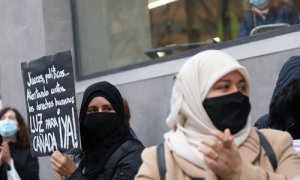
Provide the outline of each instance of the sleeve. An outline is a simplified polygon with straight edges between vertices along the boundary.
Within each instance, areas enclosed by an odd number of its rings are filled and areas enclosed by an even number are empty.
[[[25,170],[24,173],[24,177],[22,178],[26,179],[35,180],[39,180],[39,165],[37,157],[33,157],[30,155],[29,154],[29,159],[27,165],[27,167],[23,169]]]
[[[90,180],[90,178],[88,177],[80,171],[81,170],[77,168],[73,173],[68,179],[69,180]]]
[[[249,36],[250,32],[253,28],[253,27],[252,27],[251,26],[252,22],[253,22],[251,14],[251,12],[247,11],[244,16],[243,19],[243,20],[240,26],[240,30],[238,36],[238,37],[242,37]],[[255,26],[253,24],[252,26]]]
[[[124,157],[118,162],[117,166],[113,175],[113,180],[123,180],[134,179],[135,175],[136,175],[141,164],[142,163],[141,154],[144,148],[142,145],[137,145],[136,147],[131,149],[129,152],[124,152],[126,153]]]
[[[298,24],[300,23],[299,16],[297,12],[293,7],[286,3],[279,9],[277,17],[278,15],[278,19],[279,17],[278,21],[283,22],[285,22],[291,25]]]
[[[149,147],[151,148],[146,148],[142,153],[142,164],[135,178],[137,180],[149,180],[160,179],[157,163],[156,156],[156,151],[157,147]]]
[[[298,14],[294,11],[290,11],[292,12],[289,14],[288,20],[289,24],[294,25],[295,24],[299,24],[300,23],[300,19],[298,18],[300,18]]]
[[[20,178],[18,173],[17,172],[15,168],[13,159],[11,159],[10,164],[10,169],[9,167],[6,171],[7,179],[10,180],[21,180],[21,178]]]
[[[266,139],[271,140],[269,144],[272,144],[273,149],[275,152],[277,159],[278,166],[275,172],[267,171],[261,167],[257,165],[254,165],[248,162],[243,162],[242,172],[241,179],[246,180],[258,179],[259,180],[271,179],[274,180],[284,180],[289,179],[298,175],[300,175],[300,157],[297,153],[293,148],[292,145],[292,141],[293,143],[291,136],[286,132],[281,131],[277,131],[276,133],[271,133],[275,136],[273,137],[269,136],[271,135],[270,133],[268,138]],[[267,157],[264,158],[267,160]]]

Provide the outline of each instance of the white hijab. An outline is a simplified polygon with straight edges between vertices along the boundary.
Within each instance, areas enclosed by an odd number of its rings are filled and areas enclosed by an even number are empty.
[[[237,62],[234,58],[223,52],[218,50],[208,50],[199,53],[190,58],[180,69],[175,81],[172,92],[171,101],[171,111],[167,119],[167,124],[171,130],[164,135],[166,141],[171,150],[181,157],[197,166],[204,168],[206,167],[204,162],[203,155],[197,148],[203,139],[208,138],[215,138],[208,132],[211,130],[216,128],[211,121],[206,112],[202,104],[212,86],[222,77],[230,72],[237,70],[242,74],[245,79],[247,86],[246,92],[249,96],[249,78],[247,70]],[[244,142],[249,135],[251,127],[250,122],[250,118],[248,118],[248,122],[243,129],[234,135],[234,141],[238,146]]]

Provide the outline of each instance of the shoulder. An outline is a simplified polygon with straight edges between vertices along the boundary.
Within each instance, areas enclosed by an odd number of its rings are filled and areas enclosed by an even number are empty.
[[[254,126],[258,128],[258,129],[267,128],[269,124],[269,116],[270,115],[266,114],[262,116],[255,122]]]
[[[263,133],[270,142],[271,144],[275,143],[279,143],[279,141],[288,141],[288,142],[291,146],[292,142],[292,138],[290,134],[288,132],[279,130],[271,129],[260,129],[262,130],[258,130]]]
[[[285,152],[287,149],[292,148],[292,142],[293,144],[292,138],[288,132],[284,131],[277,130],[273,129],[261,129],[257,131],[261,132],[264,135],[267,140],[272,147],[276,154],[276,155],[280,155],[280,154]],[[255,154],[259,153],[260,143],[260,141],[256,130],[253,129],[250,134],[246,141],[240,147],[240,149],[244,152],[248,152],[249,148],[249,146],[252,152],[255,148]]]
[[[243,20],[246,21],[252,21],[253,19],[253,14],[252,10],[249,10],[245,12],[243,16]]]
[[[152,164],[156,163],[157,149],[158,146],[153,146],[145,148],[143,152],[142,153],[142,158],[143,162],[145,161],[149,162],[149,160],[151,164]]]
[[[297,175],[299,175],[300,161],[300,157],[293,147],[293,140],[291,136],[288,132],[284,131],[275,130],[269,129],[263,129],[265,130],[261,130],[261,131],[265,136],[271,144],[277,159],[278,165],[276,170],[276,174],[282,174],[287,176],[288,177],[293,177]]]
[[[277,155],[280,155],[280,153],[284,153],[288,148],[292,148],[293,142],[293,140],[291,136],[288,132],[284,131],[277,130],[273,129],[262,129],[259,131],[263,133],[263,134],[267,139],[272,146]]]
[[[113,154],[110,159],[109,162],[115,164],[113,163],[118,162],[118,164],[127,165],[133,165],[133,166],[142,164],[141,163],[141,154],[144,149],[144,147],[140,141],[133,139],[132,140],[128,140],[123,143]]]
[[[287,3],[283,3],[278,7],[278,11],[287,12],[295,12],[295,9],[293,8],[294,7]]]
[[[142,160],[143,162],[136,176],[136,179],[146,179],[144,178],[153,179],[159,179],[160,176],[159,175],[157,161],[157,156],[156,158],[157,151],[157,147],[159,146],[150,146],[152,147],[145,148],[143,152],[142,153]]]
[[[142,158],[143,162],[147,161],[148,162],[151,164],[156,165],[157,163],[157,157],[158,145],[154,146],[152,146],[144,149],[144,151],[142,153]],[[169,148],[167,144],[168,143],[163,143],[164,151],[164,155],[166,160],[168,160],[173,157],[170,156],[172,156]]]
[[[144,148],[143,144],[138,140],[134,139],[130,139],[130,140],[125,141],[115,152],[112,156],[113,157],[121,157],[130,155],[133,156],[138,155],[139,157],[144,149]]]
[[[126,141],[119,147],[125,150],[132,150],[134,149],[139,150],[143,150],[144,148],[143,144],[138,140],[136,139],[130,139]]]
[[[113,154],[110,159],[107,163],[106,168],[108,172],[113,172],[113,179],[133,179],[137,172],[142,162],[141,156],[142,150],[143,152],[144,147],[140,141],[136,140],[128,140],[122,144]]]
[[[282,4],[279,8],[278,6],[277,13],[279,16],[281,15],[282,17],[283,15],[290,16],[294,16],[298,18],[298,15],[296,9],[295,9],[287,3]]]

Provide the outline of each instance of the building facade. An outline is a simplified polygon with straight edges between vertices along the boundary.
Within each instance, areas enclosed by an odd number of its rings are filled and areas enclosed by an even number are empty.
[[[277,77],[283,63],[291,56],[300,54],[300,26],[296,25],[289,28],[224,42],[194,49],[173,55],[157,59],[148,59],[141,51],[146,48],[155,48],[179,41],[181,43],[190,43],[195,41],[194,36],[184,36],[181,31],[172,30],[171,35],[178,34],[172,39],[161,39],[165,36],[158,30],[161,24],[150,31],[149,24],[158,24],[157,15],[153,16],[153,12],[158,14],[167,9],[156,9],[147,15],[143,14],[144,10],[136,10],[137,16],[143,18],[148,17],[149,22],[135,18],[131,18],[132,14],[121,13],[122,8],[145,7],[147,3],[139,0],[131,1],[131,6],[126,6],[123,1],[118,5],[109,0],[103,1],[92,0],[88,2],[95,3],[84,8],[84,0],[76,2],[75,6],[80,6],[83,14],[93,10],[92,8],[109,6],[120,8],[120,17],[114,17],[121,22],[126,21],[126,24],[108,23],[110,16],[94,16],[99,18],[104,28],[110,26],[102,33],[111,35],[105,36],[100,32],[94,36],[101,36],[102,40],[93,42],[88,35],[80,35],[80,31],[89,32],[84,26],[94,26],[101,31],[100,24],[79,24],[79,21],[85,22],[84,16],[80,19],[75,17],[74,1],[66,0],[25,0],[21,1],[15,0],[0,0],[0,17],[1,21],[0,36],[0,53],[1,57],[0,76],[0,93],[3,107],[10,106],[19,109],[26,118],[26,108],[21,69],[21,62],[27,61],[66,50],[73,49],[75,53],[74,65],[76,73],[76,86],[77,104],[80,104],[83,91],[89,85],[98,81],[105,80],[117,85],[124,97],[128,100],[132,113],[131,125],[140,139],[147,147],[163,141],[163,135],[168,129],[165,121],[170,109],[170,99],[173,82],[173,76],[190,56],[205,49],[222,49],[238,59],[244,65],[248,68],[251,78],[251,95],[252,109],[251,114],[253,123],[261,115],[266,112]],[[40,157],[40,176],[42,180],[53,179],[53,172],[50,164],[49,157]],[[97,62],[98,55],[105,60],[119,59],[113,63],[110,61],[106,62],[108,69],[104,69],[102,73],[98,67],[103,65],[105,61]],[[80,49],[80,43],[88,41],[95,43],[92,47],[87,47]],[[129,27],[124,31],[135,32],[128,36],[122,32],[118,32],[119,28],[125,27],[127,23]],[[107,51],[92,52],[94,46],[102,46]],[[185,14],[177,18],[177,28],[181,26],[180,18],[188,16]],[[134,59],[130,59],[127,53],[134,51],[140,52],[133,55]],[[212,36],[200,36],[204,39],[195,39],[200,41],[211,38]],[[170,6],[168,12],[172,14],[174,7]],[[101,53],[93,58],[93,53]],[[97,68],[94,63],[101,63]],[[194,31],[191,27],[186,30]],[[80,56],[78,50],[82,50]],[[124,49],[128,44],[128,49]],[[112,52],[109,48],[114,48]],[[126,40],[119,42],[120,39]]]

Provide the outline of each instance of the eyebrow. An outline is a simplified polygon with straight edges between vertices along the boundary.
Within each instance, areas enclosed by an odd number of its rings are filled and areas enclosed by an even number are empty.
[[[97,106],[88,106],[88,108],[97,108]]]
[[[114,107],[110,104],[104,104],[103,107],[107,108],[108,107]],[[90,106],[88,106],[88,109],[93,108],[98,108],[98,106],[94,105]]]
[[[112,105],[111,104],[107,104],[102,106],[107,108],[108,107],[112,107],[114,109]]]
[[[216,82],[216,83],[224,81],[227,82],[231,82],[231,80],[227,79],[221,79]],[[245,78],[242,78],[242,79],[238,81],[238,83],[245,82],[246,82]]]

